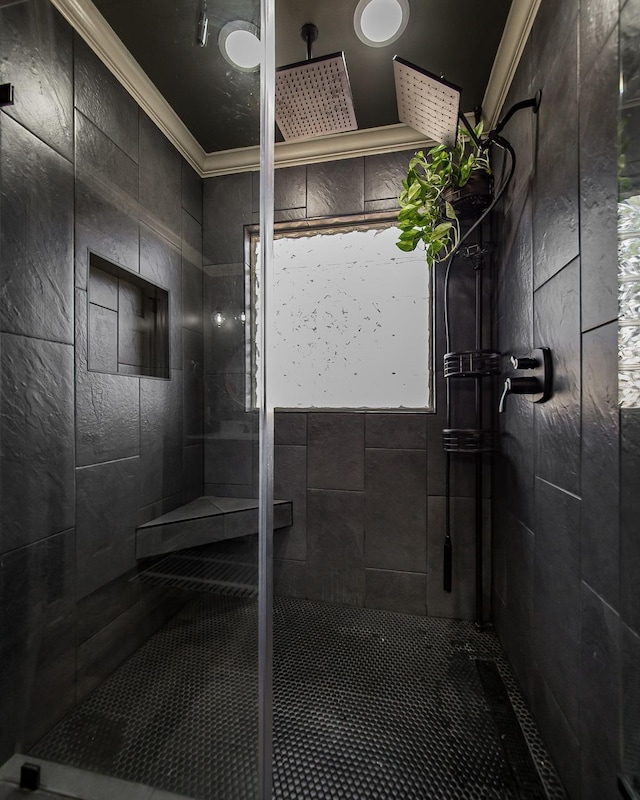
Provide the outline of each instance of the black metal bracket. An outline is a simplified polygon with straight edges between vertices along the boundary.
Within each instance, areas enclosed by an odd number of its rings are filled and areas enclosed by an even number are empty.
[[[0,107],[10,106],[14,104],[14,86],[10,83],[5,83],[0,85]]]
[[[19,788],[24,790],[33,791],[39,790],[40,784],[40,765],[26,762],[22,764],[20,772],[20,781]]]

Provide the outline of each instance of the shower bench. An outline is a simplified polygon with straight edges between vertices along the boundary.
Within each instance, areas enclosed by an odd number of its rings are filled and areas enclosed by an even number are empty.
[[[136,558],[141,559],[249,535],[258,533],[258,500],[252,499],[211,496],[202,496],[138,527],[136,533]],[[274,529],[282,528],[292,525],[292,502],[285,500],[275,500],[273,513],[274,521]]]

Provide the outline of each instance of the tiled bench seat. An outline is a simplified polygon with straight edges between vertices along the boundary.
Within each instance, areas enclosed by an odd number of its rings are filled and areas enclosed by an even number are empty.
[[[258,532],[258,500],[250,499],[208,496],[203,496],[193,501],[148,522],[137,528],[136,537],[136,557],[139,559],[199,546],[227,539],[237,538]],[[274,528],[283,528],[292,524],[292,502],[284,500],[274,500]]]

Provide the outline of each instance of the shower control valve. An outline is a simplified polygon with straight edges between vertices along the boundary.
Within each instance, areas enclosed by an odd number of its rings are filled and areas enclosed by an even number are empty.
[[[532,402],[537,403],[545,402],[551,396],[552,384],[551,354],[548,347],[534,349],[522,357],[510,356],[510,362],[513,369],[529,371],[527,376],[512,376],[506,378],[499,404],[499,412],[505,412],[506,399],[509,394],[523,394]]]

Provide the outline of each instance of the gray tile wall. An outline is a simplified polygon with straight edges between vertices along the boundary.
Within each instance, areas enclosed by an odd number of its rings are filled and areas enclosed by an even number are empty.
[[[456,546],[453,595],[442,591],[442,544],[444,536],[445,462],[440,433],[445,425],[443,376],[437,373],[437,413],[305,412],[277,411],[275,425],[275,496],[293,500],[294,525],[276,535],[275,556],[276,591],[284,595],[413,613],[474,618],[473,460],[453,458],[453,511]],[[244,226],[258,220],[259,175],[246,173],[204,180],[205,348],[205,484],[208,492],[250,497],[256,490],[257,480],[252,417],[244,411],[245,373],[244,331],[233,318],[244,305]],[[412,151],[275,170],[275,221],[281,221],[394,209]],[[455,346],[460,349],[473,346],[473,276],[457,273],[451,279],[456,299]],[[442,324],[436,326],[437,365],[441,365],[444,343]],[[469,397],[464,395],[455,416],[464,425]],[[226,320],[219,328],[210,323],[209,315],[219,310]],[[436,268],[436,291],[441,301],[443,270]],[[486,530],[489,536],[490,518],[487,499]],[[488,498],[490,477],[487,471],[486,494]]]
[[[0,651],[0,762],[32,744],[78,700],[134,650],[177,607],[175,597],[128,583],[135,568],[134,536],[136,524],[202,494],[204,454],[202,436],[202,182],[150,122],[126,92],[46,0],[31,0],[0,9],[0,80],[15,83],[17,103],[0,112],[0,164],[2,211],[0,222],[0,278],[3,301],[0,313],[0,417],[2,445],[0,460]],[[171,381],[88,372],[88,248],[169,290]],[[91,286],[102,315],[91,320],[93,332],[102,339],[113,332],[113,286]],[[116,342],[91,355],[107,362],[115,356]]]
[[[618,0],[543,1],[504,108],[542,89],[542,105],[538,116],[520,112],[504,130],[518,153],[517,173],[496,220],[499,350],[508,355],[546,344],[553,350],[554,394],[548,403],[534,407],[523,398],[511,397],[501,423],[502,449],[494,474],[493,547],[494,584],[493,609],[496,626],[572,800],[617,799],[616,774],[619,769],[620,591],[619,468],[619,430],[617,400],[617,328],[616,165]]]

